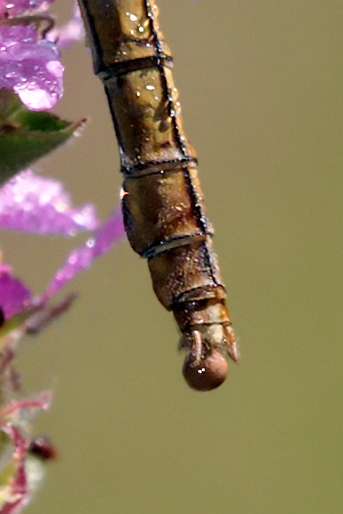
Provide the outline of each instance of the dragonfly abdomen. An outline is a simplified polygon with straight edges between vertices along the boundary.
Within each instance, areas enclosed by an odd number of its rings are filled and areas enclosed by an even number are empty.
[[[154,0],[79,0],[93,56],[95,73],[103,80],[117,136],[121,159],[121,168],[124,178],[122,200],[125,227],[131,245],[138,254],[147,259],[155,293],[162,304],[173,313],[182,333],[180,346],[187,352],[184,368],[184,376],[191,387],[200,390],[208,390],[218,386],[226,378],[227,362],[217,349],[224,347],[235,362],[238,357],[225,300],[226,296],[212,247],[212,228],[205,215],[203,196],[197,174],[196,153],[183,132],[181,112],[177,91],[173,83],[171,54],[157,23],[157,10]]]

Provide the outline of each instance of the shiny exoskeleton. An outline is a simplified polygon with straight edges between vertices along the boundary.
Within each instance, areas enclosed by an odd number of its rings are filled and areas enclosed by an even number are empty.
[[[234,362],[238,360],[234,335],[225,302],[226,295],[212,247],[213,230],[206,216],[197,170],[196,153],[184,135],[180,110],[172,75],[172,56],[157,23],[157,9],[153,0],[79,0],[93,59],[95,72],[103,82],[111,111],[120,150],[122,172],[124,177],[122,203],[125,228],[132,248],[141,256],[147,259],[155,293],[160,301],[168,310],[172,310],[182,334],[180,345],[187,352],[183,372],[188,384],[195,389],[203,391],[213,389],[222,383],[227,373],[227,364],[219,349],[224,347]]]

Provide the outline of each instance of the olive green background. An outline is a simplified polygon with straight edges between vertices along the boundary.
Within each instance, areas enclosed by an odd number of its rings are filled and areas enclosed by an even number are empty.
[[[124,241],[66,288],[79,291],[79,298],[71,312],[23,350],[20,365],[27,393],[54,388],[54,406],[35,420],[37,433],[49,434],[59,450],[59,461],[49,464],[45,484],[27,511],[31,514],[89,513],[152,514],[337,514],[342,512],[343,488],[342,480],[343,242],[343,143],[343,67],[342,0],[260,0],[160,0],[160,23],[174,53],[176,85],[179,89],[186,133],[198,151],[201,178],[210,218],[216,228],[215,245],[228,293],[228,302],[242,355],[239,367],[230,363],[229,378],[216,392],[200,394],[188,389],[181,375],[182,357],[177,351],[178,334],[172,317],[154,298],[146,266]],[[91,120],[82,137],[38,165],[45,174],[63,180],[77,204],[93,201],[104,219],[117,203],[121,181],[116,143],[100,81],[93,76],[88,51],[80,44],[65,52],[65,96],[56,111],[72,121],[89,113]],[[1,242],[5,260],[40,293],[69,250],[83,240],[83,235],[72,241],[6,233]],[[62,0],[59,7],[66,17],[69,2]]]

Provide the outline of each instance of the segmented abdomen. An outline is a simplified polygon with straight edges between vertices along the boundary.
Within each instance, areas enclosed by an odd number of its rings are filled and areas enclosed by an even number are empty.
[[[237,361],[237,353],[230,321],[225,304],[225,290],[220,278],[211,242],[213,231],[205,215],[202,191],[198,180],[196,154],[184,135],[180,110],[171,70],[172,60],[169,49],[157,25],[157,11],[153,1],[141,0],[114,0],[103,2],[99,0],[81,0],[81,5],[92,50],[95,70],[104,84],[119,144],[121,159],[121,170],[124,176],[122,199],[124,221],[128,238],[133,249],[147,259],[155,293],[162,304],[173,312],[182,333],[181,346],[187,349],[184,374],[189,384],[198,390],[207,390],[218,386],[226,376],[226,362],[217,350],[224,346],[232,358]]]

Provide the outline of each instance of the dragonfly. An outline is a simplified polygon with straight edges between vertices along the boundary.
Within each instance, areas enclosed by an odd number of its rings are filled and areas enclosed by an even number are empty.
[[[133,250],[147,260],[155,294],[165,308],[172,311],[181,333],[179,347],[186,352],[182,373],[189,386],[197,391],[208,391],[219,386],[226,379],[228,366],[223,351],[237,363],[238,354],[235,338],[225,301],[226,294],[212,246],[213,228],[206,216],[203,195],[198,177],[196,152],[186,137],[183,129],[180,105],[172,74],[173,62],[170,49],[159,27],[157,7],[154,0],[78,0],[93,60],[94,72],[103,82],[118,142],[123,177],[122,198],[122,211],[127,236]]]

